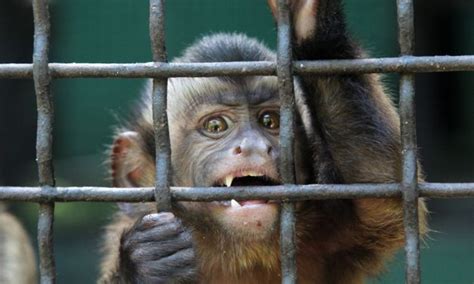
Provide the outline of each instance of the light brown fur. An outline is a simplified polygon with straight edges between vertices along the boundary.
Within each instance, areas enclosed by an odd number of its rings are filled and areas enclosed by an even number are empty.
[[[0,284],[8,284],[12,283],[25,284],[32,284],[37,283],[37,276],[35,256],[29,239],[25,231],[16,218],[7,212],[1,212],[0,208]]]

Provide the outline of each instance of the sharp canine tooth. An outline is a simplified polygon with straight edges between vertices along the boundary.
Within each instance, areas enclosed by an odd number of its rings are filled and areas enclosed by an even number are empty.
[[[234,207],[241,207],[240,203],[238,202],[234,199],[232,199],[231,202],[231,206]]]
[[[227,176],[225,179],[225,185],[228,187],[230,187],[232,183],[233,179],[233,177],[231,176]]]

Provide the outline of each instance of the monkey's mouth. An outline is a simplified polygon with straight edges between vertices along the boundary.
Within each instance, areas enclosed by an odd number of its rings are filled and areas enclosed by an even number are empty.
[[[282,184],[270,177],[265,175],[260,175],[256,173],[251,172],[239,177],[235,177],[231,175],[226,176],[223,180],[219,181],[214,184],[215,187],[232,187],[261,186],[271,186],[278,185]],[[273,201],[267,200],[245,200],[237,201],[233,199],[229,201],[222,201],[216,202],[220,205],[229,206],[235,208],[237,208],[245,206],[258,205],[270,203],[274,203]]]
[[[223,182],[224,183],[217,183],[214,185],[218,187],[222,187],[226,186],[228,187],[233,186],[237,187],[252,186],[267,186],[278,185],[279,183],[267,176],[247,176],[237,177],[227,176]]]
[[[269,234],[275,231],[277,225],[279,208],[279,203],[274,200],[243,200],[239,198],[239,200],[214,201],[207,204],[213,215],[220,224],[228,231],[251,239],[258,238],[268,238]],[[227,171],[217,176],[213,185],[216,187],[240,187],[255,186],[259,187],[276,185],[280,184],[277,172],[273,171],[271,167],[255,167],[251,169]]]

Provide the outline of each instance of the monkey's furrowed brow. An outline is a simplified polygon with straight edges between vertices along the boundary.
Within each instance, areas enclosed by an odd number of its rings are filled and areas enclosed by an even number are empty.
[[[265,91],[266,92],[258,91],[259,92],[251,91],[240,91],[242,92],[236,91],[238,92],[229,92],[216,94],[215,96],[211,97],[211,100],[215,100],[216,104],[218,104],[232,107],[236,106],[245,105],[258,105],[263,104],[269,101],[277,101],[278,97],[275,96],[275,92],[271,92]]]
[[[217,104],[228,106],[237,106],[245,104],[247,104],[247,96],[237,90],[234,92],[224,92],[216,93],[210,98]]]
[[[247,100],[250,105],[258,105],[263,104],[270,101],[275,101],[275,102],[279,101],[279,99],[278,94],[276,90],[270,90],[264,89],[262,90],[258,90],[251,92],[250,91],[247,95]]]

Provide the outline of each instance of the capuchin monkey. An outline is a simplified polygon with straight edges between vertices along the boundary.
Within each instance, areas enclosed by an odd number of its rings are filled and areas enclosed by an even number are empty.
[[[0,203],[0,284],[9,284],[13,283],[22,284],[32,284],[37,283],[37,274],[35,257],[31,243],[25,231],[17,219],[6,211],[5,210],[4,204]]]
[[[124,205],[107,231],[100,283],[280,283],[279,217],[281,205],[273,200],[232,200],[220,202],[176,202],[171,212],[157,214],[153,204]],[[173,78],[169,80],[167,107],[172,155],[172,185],[190,187],[276,185],[282,183],[279,171],[279,113],[280,103],[276,76],[229,76],[208,78]],[[395,108],[386,95],[376,75],[308,75],[296,79],[296,106],[298,115],[295,139],[296,180],[298,184],[331,183],[395,183],[401,181],[401,152],[399,118]],[[351,200],[317,200],[296,202],[296,227],[298,283],[363,283],[365,279],[381,272],[385,262],[404,242],[402,202],[400,198],[363,198]],[[293,16],[294,56],[295,60],[350,59],[362,57],[363,51],[348,37],[341,0],[292,0],[290,4]],[[154,185],[155,160],[150,83],[135,117],[120,129],[111,148],[111,171],[114,187],[149,187]],[[217,34],[203,38],[189,48],[175,62],[275,61],[275,54],[256,40],[238,34]],[[420,234],[426,233],[424,202],[419,201]],[[270,9],[276,14],[276,0],[269,0]]]

